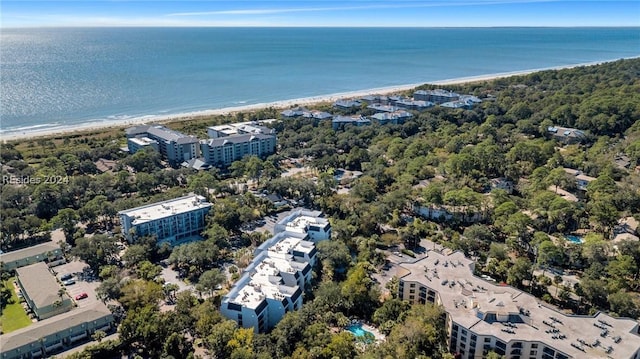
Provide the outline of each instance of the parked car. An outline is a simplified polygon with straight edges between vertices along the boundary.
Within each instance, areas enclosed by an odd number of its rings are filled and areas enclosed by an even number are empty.
[[[69,286],[74,284],[76,283],[75,280],[71,279],[65,281],[62,283],[66,286]]]
[[[84,299],[88,297],[88,294],[86,293],[82,293],[78,295],[74,298],[77,300],[80,300]]]
[[[73,275],[69,273],[65,274],[60,277],[60,280],[65,281],[69,280],[73,278]]]

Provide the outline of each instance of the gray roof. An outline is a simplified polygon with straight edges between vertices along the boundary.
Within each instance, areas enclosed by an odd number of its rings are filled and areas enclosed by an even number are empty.
[[[173,130],[161,125],[143,125],[125,129],[127,136],[134,136],[147,133],[163,140],[175,142],[181,144],[195,143],[199,140],[194,136],[190,136],[177,131]]]
[[[31,257],[40,255],[60,249],[59,245],[51,242],[45,243],[18,250],[6,253],[0,254],[0,261],[6,263],[20,260]]]
[[[193,158],[187,161],[186,161],[181,164],[183,167],[192,168],[198,170],[200,170],[208,169],[212,166],[203,161],[201,158]]]
[[[222,146],[228,144],[233,144],[249,142],[255,140],[270,139],[274,137],[273,135],[261,134],[243,134],[241,135],[236,135],[206,140],[201,140],[200,143],[205,144],[209,146],[214,147]]]
[[[125,129],[125,132],[127,136],[135,136],[141,134],[147,133],[147,132],[150,127],[149,125],[139,125],[141,126],[136,126]]]
[[[28,296],[34,303],[36,307],[41,308],[52,304],[56,301],[60,299],[58,295],[58,291],[61,287],[57,280],[49,270],[49,267],[44,262],[39,262],[34,264],[16,269],[16,273],[23,288],[26,292]]]
[[[85,308],[73,310],[69,312],[61,314],[49,319],[41,321],[24,328],[0,336],[0,347],[3,352],[12,350],[29,344],[40,339],[78,325],[100,319],[107,316],[111,316],[109,309],[102,302],[98,302]]]
[[[371,120],[367,119],[360,115],[349,116],[345,116],[337,115],[338,116],[334,116],[332,122],[351,123],[369,123],[370,121]]]

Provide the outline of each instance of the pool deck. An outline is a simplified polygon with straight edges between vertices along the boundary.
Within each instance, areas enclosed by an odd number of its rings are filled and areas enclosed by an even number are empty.
[[[370,325],[363,323],[362,326],[363,329],[373,334],[377,342],[385,341],[386,340],[386,336],[378,331],[377,328],[374,327]]]

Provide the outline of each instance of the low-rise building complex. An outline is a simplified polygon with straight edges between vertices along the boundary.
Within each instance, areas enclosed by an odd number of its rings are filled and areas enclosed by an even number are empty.
[[[16,269],[16,281],[23,295],[25,301],[38,319],[41,320],[69,311],[73,307],[73,303],[71,299],[64,290],[51,272],[47,264],[41,262]]]
[[[166,242],[173,246],[181,243],[200,238],[200,234],[206,224],[205,218],[212,206],[203,196],[195,195],[189,195],[183,197],[147,205],[119,212],[121,223],[122,233],[129,242],[133,243],[139,238],[145,236],[155,236],[159,243]]]
[[[0,359],[27,359],[45,357],[73,347],[85,340],[98,330],[108,333],[112,332],[114,319],[108,308],[102,302],[98,302],[85,308],[75,310],[12,332],[0,336]]]
[[[40,262],[54,263],[62,259],[63,259],[62,251],[59,245],[52,242],[45,243],[18,250],[0,254],[0,261],[4,270],[11,270],[28,265]]]
[[[491,283],[473,275],[474,262],[458,251],[448,255],[435,251],[429,251],[424,258],[413,262],[400,264],[399,298],[414,303],[433,303],[442,306],[446,312],[446,324],[449,350],[463,358],[484,358],[490,350],[512,359],[621,358],[640,359],[640,337],[638,331],[639,325],[636,320],[625,318],[614,318],[601,312],[591,316],[568,315],[547,306],[531,295],[511,287]]]
[[[361,115],[347,116],[343,116],[339,115],[333,117],[332,122],[332,128],[335,130],[339,130],[344,128],[344,127],[349,125],[358,127],[363,126],[370,125],[371,121],[363,116]]]

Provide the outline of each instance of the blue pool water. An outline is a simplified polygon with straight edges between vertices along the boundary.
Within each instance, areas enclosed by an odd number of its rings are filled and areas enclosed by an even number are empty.
[[[367,331],[362,328],[361,325],[354,325],[347,327],[347,330],[354,334],[355,336],[359,337],[363,337]]]
[[[573,243],[580,244],[582,244],[582,238],[578,236],[572,235],[567,235],[565,236],[566,240],[567,240]]]
[[[355,335],[357,339],[361,340],[365,340],[367,343],[371,341],[374,337],[374,335],[370,332],[363,329],[361,324],[356,324],[358,325],[351,325],[346,328],[347,330]]]

